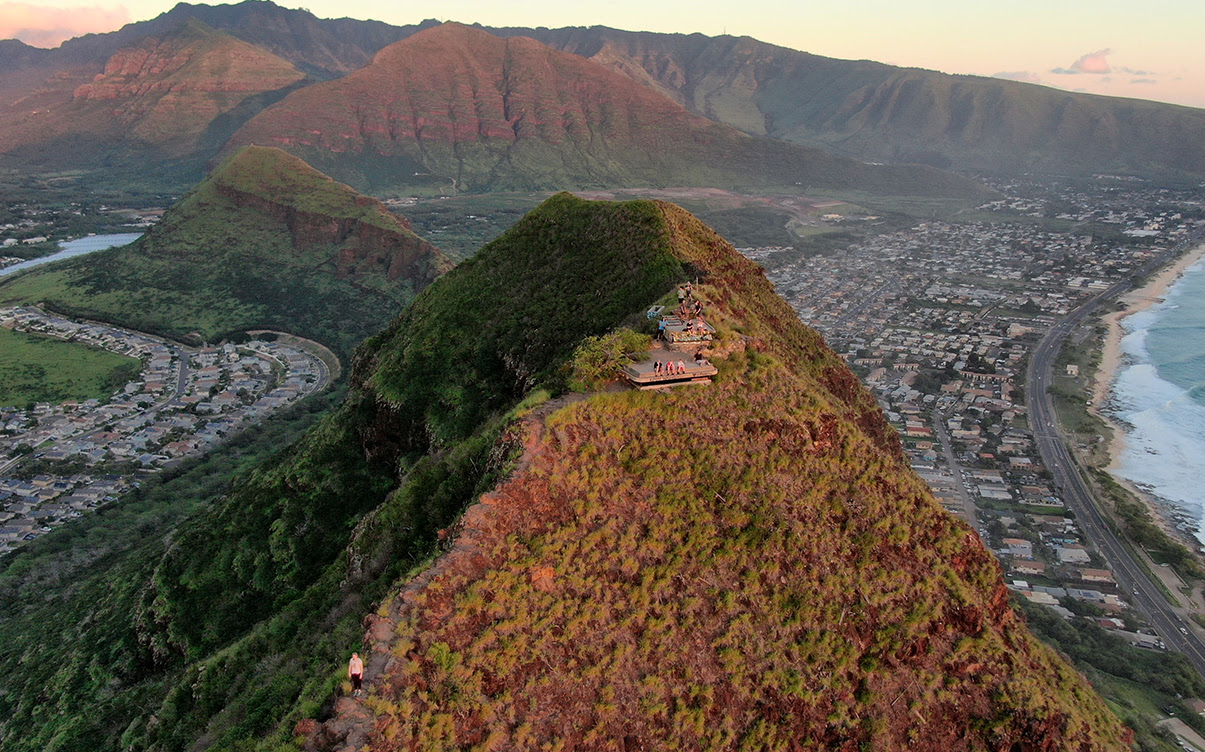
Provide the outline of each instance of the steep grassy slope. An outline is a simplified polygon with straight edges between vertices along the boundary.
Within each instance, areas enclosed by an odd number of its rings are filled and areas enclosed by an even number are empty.
[[[1011,612],[995,561],[972,533],[939,508],[927,488],[902,464],[894,435],[847,370],[774,294],[758,269],[687,213],[671,205],[636,202],[611,208],[557,196],[540,209],[537,237],[559,240],[561,215],[637,216],[656,229],[654,246],[702,279],[698,288],[722,334],[717,384],[668,394],[625,392],[596,395],[528,425],[522,468],[474,509],[458,529],[461,543],[395,605],[396,636],[374,646],[391,660],[367,706],[376,712],[376,731],[366,742],[374,750],[484,747],[587,749],[742,748],[1002,749],[1018,744],[1051,749],[1121,749],[1126,735],[1084,681],[1031,636]],[[438,405],[407,390],[425,366],[408,352],[427,341],[413,331],[432,295],[362,352],[377,355],[368,384],[401,436],[415,436],[415,405]],[[337,738],[346,718],[315,732],[314,739]],[[444,433],[429,411],[424,436]],[[445,290],[455,290],[467,280],[452,274]],[[431,412],[456,414],[455,400]],[[451,377],[453,388],[478,379]]]
[[[52,76],[32,101],[5,107],[0,115],[4,152],[19,163],[40,169],[84,169],[102,166],[124,170],[139,166],[144,170],[162,169],[160,161],[182,168],[195,167],[215,151],[244,119],[301,83],[305,75],[290,63],[262,49],[215,30],[193,19],[164,35],[146,37],[115,52],[106,62],[102,71],[81,84],[76,76]]]
[[[446,530],[465,506],[494,489],[463,525],[485,537],[465,568],[461,546],[395,603],[407,610],[392,650],[400,659],[368,700],[381,725],[373,750],[395,748],[423,725],[421,748],[510,740],[519,748],[556,737],[587,747],[667,741],[765,748],[788,733],[846,745],[936,740],[955,748],[1019,742],[1043,749],[1119,749],[1124,733],[1077,676],[1032,641],[1005,606],[999,571],[972,533],[946,516],[902,462],[897,441],[853,376],[773,291],[758,269],[686,212],[650,202],[589,203],[559,194],[422,293],[391,327],[358,350],[348,402],[293,447],[246,476],[163,543],[157,537],[110,567],[123,575],[113,588],[98,576],[50,607],[38,598],[36,572],[17,582],[0,631],[35,628],[46,639],[0,650],[0,749],[267,749],[289,744],[299,719],[331,720],[326,726],[301,725],[314,749],[339,749],[347,715],[331,719],[348,652],[359,647],[362,617],[446,545]],[[644,309],[694,277],[720,331],[721,378],[711,387],[670,395],[598,394],[543,421],[522,411],[565,384],[565,365],[587,337],[645,322]],[[369,646],[390,651],[389,631],[377,621]],[[56,670],[51,680],[24,655],[48,655]],[[513,703],[520,691],[550,703]]]
[[[346,355],[359,340],[383,327],[409,299],[447,266],[439,253],[375,200],[362,197],[281,150],[250,147],[227,160],[165,215],[155,228],[136,243],[16,277],[0,287],[0,301],[42,303],[62,311],[105,320],[178,338],[195,334],[208,341],[255,326],[283,330],[325,342]]]
[[[529,35],[554,47],[587,57],[679,101],[692,111],[745,131],[827,149],[866,160],[920,162],[963,170],[1089,174],[1103,172],[1128,172],[1155,177],[1205,175],[1205,110],[1151,102],[1078,94],[1024,83],[903,68],[872,62],[831,59],[746,38],[634,32],[595,27],[560,29],[507,29],[495,33]]]
[[[683,277],[680,265],[649,244],[661,234],[647,205],[602,205],[583,215],[578,202],[561,198],[480,252],[476,260],[449,272],[462,281],[421,299],[395,327],[431,349],[431,357],[416,361],[415,377],[435,385],[487,383],[490,391],[463,390],[464,404],[453,411],[432,403],[432,422],[450,427],[443,437],[409,436],[403,448],[401,423],[369,391],[354,389],[343,408],[278,458],[196,505],[210,507],[167,540],[157,533],[127,553],[92,563],[82,580],[47,603],[41,585],[59,574],[24,568],[0,580],[0,749],[189,749],[199,737],[221,750],[258,738],[268,748],[289,738],[295,720],[326,715],[348,648],[361,640],[361,619],[394,581],[437,550],[440,531],[476,496],[494,485],[512,450],[502,434],[508,422],[497,415],[471,427],[454,415],[508,409],[521,398],[520,374],[552,373],[583,336],[605,332],[629,318],[629,308],[602,304],[613,294],[640,310]],[[504,322],[489,333],[523,345],[479,373],[464,369],[459,351],[488,353],[484,322],[501,315]],[[362,357],[356,378],[370,377],[368,365],[387,353],[377,344]],[[443,341],[449,307],[461,323],[460,338]],[[56,668],[51,680],[26,655],[46,655]],[[540,317],[561,306],[575,314],[568,328],[562,314],[545,323]],[[492,292],[463,306],[462,290]],[[606,290],[582,281],[605,273]]]
[[[983,189],[962,178],[918,167],[878,167],[770,140],[751,138],[732,128],[696,116],[661,95],[592,63],[525,38],[502,39],[460,24],[446,24],[418,33],[379,52],[371,65],[343,78],[301,89],[249,121],[232,139],[232,145],[254,143],[279,145],[349,183],[393,188],[423,186],[449,190],[550,189],[639,185],[807,186],[869,191],[875,193],[983,197]]]
[[[1122,733],[1083,679],[1032,638],[1014,618],[994,561],[974,536],[932,503],[928,489],[832,413],[820,390],[766,355],[730,358],[719,385],[664,395],[631,392],[600,396],[552,415],[531,465],[497,490],[462,530],[473,561],[446,566],[412,595],[392,649],[399,658],[368,706],[379,713],[371,749],[460,749],[480,744],[503,748],[622,749],[791,749],[1007,749],[1018,743],[1053,749],[1122,749]]]

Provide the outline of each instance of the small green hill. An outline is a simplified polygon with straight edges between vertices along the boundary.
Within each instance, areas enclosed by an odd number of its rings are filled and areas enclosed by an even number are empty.
[[[384,327],[413,296],[448,266],[439,252],[379,203],[319,173],[295,157],[275,149],[250,146],[226,160],[166,214],[160,223],[134,244],[25,273],[0,287],[0,302],[41,304],[68,314],[103,320],[181,340],[198,339],[212,341],[249,328],[277,329],[321,341],[346,356],[357,342]]]
[[[758,267],[678,206],[653,202],[592,203],[559,193],[421,294],[388,329],[357,350],[348,400],[297,443],[240,479],[181,527],[97,568],[70,592],[48,599],[40,571],[0,572],[0,749],[213,749],[344,748],[356,722],[375,728],[371,749],[500,747],[592,749],[630,737],[635,747],[789,748],[791,739],[812,748],[1121,749],[1127,734],[1080,677],[1034,639],[1010,611],[998,568],[972,532],[945,513],[903,461],[896,436],[842,361],[775,294]],[[610,390],[560,399],[583,347],[620,328],[651,328],[644,311],[692,279],[719,334],[712,355],[721,371],[714,384],[666,395]],[[349,651],[399,659],[361,706],[339,698]],[[22,659],[28,654],[51,657],[54,676]]]

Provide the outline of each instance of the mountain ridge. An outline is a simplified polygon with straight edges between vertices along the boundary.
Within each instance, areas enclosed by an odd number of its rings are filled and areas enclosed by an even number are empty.
[[[956,749],[1006,747],[1122,749],[1128,735],[1081,678],[1025,631],[1006,605],[999,568],[971,530],[945,513],[906,464],[876,404],[817,333],[803,326],[756,266],[686,211],[654,201],[590,202],[560,193],[420,293],[384,330],[356,349],[346,401],[291,446],[193,503],[197,512],[178,527],[140,542],[127,557],[92,565],[86,582],[47,599],[36,576],[0,572],[0,582],[18,606],[0,626],[0,749],[11,752],[75,745],[95,750],[138,749],[272,749],[297,744],[295,729],[312,732],[311,749],[338,749],[340,728],[318,726],[351,701],[339,687],[370,612],[387,610],[457,534],[456,522],[469,506],[510,510],[481,548],[481,570],[431,574],[413,619],[374,625],[397,636],[394,670],[377,676],[357,712],[377,714],[373,750],[391,749],[418,734],[433,747],[507,741],[527,749],[547,740],[585,749],[632,739],[630,748],[676,746],[769,747],[809,738],[817,745],[903,749],[910,739]],[[644,313],[690,279],[717,334],[708,352],[719,370],[714,383],[671,392],[588,391],[565,407],[548,397],[567,393],[583,363],[601,353],[614,368],[656,328]],[[54,682],[23,655],[55,656]],[[531,419],[544,421],[541,437],[526,432]],[[532,446],[546,460],[521,462]],[[101,630],[78,640],[81,624]]]
[[[1205,177],[1205,158],[1193,145],[1205,141],[1205,110],[1166,104],[1066,92],[1032,84],[890,66],[878,62],[833,59],[745,38],[625,31],[601,27],[559,29],[496,28],[491,33],[527,36],[592,60],[665,95],[695,113],[751,133],[811,146],[871,162],[919,162],[942,168],[1008,174],[1029,170],[1050,174],[1091,175],[1104,171],[1172,181]],[[39,50],[10,42],[0,48],[0,95],[12,100],[27,98],[31,107],[45,98],[32,96],[64,76],[77,84],[87,82],[119,48],[149,34],[165,34],[186,18],[197,18],[290,61],[317,81],[337,78],[364,67],[380,49],[437,24],[432,20],[400,27],[375,22],[316,18],[308,12],[284,9],[267,0],[247,0],[232,6],[179,5],[153,20],[130,24],[117,31],[69,40],[56,50]]]
[[[769,139],[758,139],[691,113],[654,92],[579,57],[556,51],[527,37],[500,38],[476,28],[449,23],[417,33],[378,52],[372,64],[340,79],[301,89],[256,115],[231,138],[230,146],[261,142],[284,148],[346,181],[390,190],[435,181],[445,188],[474,191],[509,189],[540,190],[598,187],[608,185],[681,185],[810,186],[898,195],[910,193],[983,199],[989,193],[968,180],[925,168],[870,165]]]
[[[659,90],[693,111],[749,132],[831,150],[861,159],[918,162],[965,171],[1015,173],[1019,170],[1085,175],[1112,171],[1168,178],[1205,174],[1205,155],[1192,145],[1205,141],[1205,110],[1163,103],[1069,92],[1028,83],[823,57],[742,37],[627,32],[606,27],[558,29],[497,29],[500,34],[529,34],[557,48],[584,55]]]
[[[297,726],[315,749],[409,749],[412,745],[594,748],[770,748],[801,740],[816,748],[1009,748],[1014,742],[1052,749],[1121,749],[1128,737],[1078,676],[1024,630],[1010,608],[998,566],[974,533],[945,513],[901,459],[898,442],[869,397],[815,333],[780,311],[790,311],[755,267],[696,219],[675,206],[653,202],[589,203],[563,194],[550,199],[476,259],[498,269],[504,243],[516,268],[542,268],[543,248],[559,248],[587,222],[671,256],[691,275],[718,338],[710,356],[721,371],[714,384],[662,393],[612,390],[542,403],[536,398],[506,435],[503,451],[522,455],[445,535],[452,550],[412,581],[400,580],[378,614],[366,619],[371,656],[367,700],[338,699],[333,720]],[[412,387],[428,369],[415,347],[497,318],[489,302],[467,319],[452,323],[436,298],[489,287],[482,264],[453,272],[358,353],[353,382],[375,408],[367,452],[372,457],[399,456],[435,437],[438,447],[468,434],[473,421],[431,423],[453,403]],[[524,394],[491,388],[457,359],[436,356],[451,395],[474,383],[476,393]],[[508,374],[534,389],[542,369],[510,359],[506,327],[489,335]],[[556,289],[565,269],[539,282]]]

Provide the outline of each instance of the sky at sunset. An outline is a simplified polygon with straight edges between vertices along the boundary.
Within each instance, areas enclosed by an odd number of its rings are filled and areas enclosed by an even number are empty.
[[[856,3],[809,2],[805,0],[684,1],[680,0],[598,0],[592,3],[537,0],[444,0],[434,4],[400,3],[395,0],[310,0],[304,5],[283,0],[281,6],[306,8],[319,17],[373,19],[401,25],[431,17],[492,26],[576,26],[603,25],[632,30],[743,35],[813,53],[847,59],[870,59],[897,65],[1014,79],[1075,91],[1151,99],[1205,108],[1205,54],[1199,37],[1205,29],[1205,3],[1201,0],[1015,0],[1005,3],[976,0],[862,0]],[[128,22],[149,19],[171,8],[175,0],[138,0],[90,5],[71,0],[44,0],[34,3],[0,1],[0,38],[17,38],[35,46],[51,47],[79,33],[111,31]]]

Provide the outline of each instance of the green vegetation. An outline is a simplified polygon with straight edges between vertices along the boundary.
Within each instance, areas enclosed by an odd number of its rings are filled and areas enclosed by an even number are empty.
[[[647,354],[651,345],[651,336],[623,328],[599,337],[586,337],[574,353],[568,364],[571,375],[568,382],[569,388],[575,391],[593,391],[602,388],[606,383],[620,378],[624,366],[632,362],[637,355]]]
[[[1110,473],[1094,467],[1089,473],[1096,487],[1112,505],[1114,514],[1121,522],[1126,536],[1136,544],[1147,551],[1156,562],[1169,564],[1184,581],[1205,581],[1205,569],[1196,555],[1185,545],[1168,534],[1153,521],[1149,509],[1129,491],[1118,483]]]
[[[11,172],[0,169],[0,224],[17,226],[4,232],[4,237],[23,240],[39,236],[50,238],[51,242],[33,246],[23,244],[2,250],[1,255],[29,258],[58,250],[56,241],[82,237],[89,234],[109,234],[136,231],[130,224],[132,218],[128,212],[111,210],[115,206],[134,209],[165,205],[171,201],[166,196],[145,193],[134,186],[124,184],[114,185],[113,181],[89,182],[85,187],[77,184],[78,176],[32,176],[25,172]]]
[[[142,479],[140,487],[117,502],[62,527],[0,560],[0,720],[0,749],[85,749],[105,740],[115,748],[127,721],[160,701],[179,670],[157,671],[151,646],[139,642],[139,617],[149,580],[177,525],[228,493],[232,480],[278,454],[280,447],[296,440],[316,416],[329,409],[337,393],[312,397],[251,428],[201,458],[189,460],[177,468]],[[40,668],[28,660],[37,655]]]
[[[214,173],[221,189],[230,190],[257,197],[270,204],[277,205],[284,204],[295,212],[316,215],[326,220],[349,220],[372,225],[391,232],[400,231],[397,222],[374,200],[361,200],[350,187],[337,182],[277,149],[257,147],[247,147],[225,161]]]
[[[455,563],[428,585],[397,633],[407,659],[373,701],[382,737],[433,749],[458,749],[487,736],[504,748],[590,747],[630,735],[669,747],[786,749],[800,739],[811,749],[929,749],[954,727],[971,748],[1003,748],[1041,733],[1030,719],[1055,717],[1068,735],[1052,745],[1116,748],[1119,730],[1083,682],[992,605],[999,574],[992,557],[933,501],[926,488],[850,423],[805,368],[789,368],[771,353],[730,355],[715,385],[663,394],[630,391],[597,395],[549,416],[539,461],[495,491],[490,529],[473,532],[488,569],[471,575]],[[915,716],[942,721],[917,725]]]
[[[976,205],[975,198],[966,198],[902,192],[897,195],[883,195],[872,192],[856,190],[824,190],[821,195],[842,200],[853,205],[863,207],[877,214],[896,215],[903,215],[911,217],[957,221],[961,219],[961,214]]]
[[[325,343],[344,357],[356,343],[385,325],[415,293],[444,267],[435,249],[407,230],[376,201],[366,200],[279,150],[250,148],[230,159],[177,204],[149,234],[132,244],[18,275],[0,286],[0,304],[37,303],[60,313],[102,320],[180,340],[216,341],[249,328],[267,328],[290,332]]]
[[[1109,459],[1107,455],[1108,443],[1113,434],[1112,428],[1089,408],[1095,374],[1100,364],[1103,342],[1104,328],[1099,326],[1078,340],[1070,338],[1063,342],[1054,365],[1054,377],[1050,388],[1061,427],[1069,434],[1073,443],[1086,449],[1090,465],[1105,466]],[[1079,375],[1074,377],[1067,375],[1067,365],[1077,366]]]
[[[1041,735],[1065,746],[1116,747],[1120,728],[1074,674],[1012,622],[992,556],[939,506],[901,462],[898,441],[856,379],[773,291],[758,268],[676,206],[648,202],[588,203],[561,193],[423,293],[389,328],[358,349],[346,402],[272,459],[192,496],[194,513],[175,528],[156,527],[107,555],[95,549],[84,584],[40,587],[48,560],[32,561],[8,580],[12,618],[0,623],[0,750],[290,749],[296,720],[329,718],[348,652],[361,647],[362,620],[437,554],[461,511],[487,489],[519,500],[480,551],[502,556],[484,580],[436,581],[412,595],[421,609],[402,621],[404,677],[391,678],[398,694],[371,698],[387,736],[417,728],[423,747],[438,748],[494,711],[495,729],[526,749],[578,728],[587,746],[612,738],[620,718],[641,719],[639,735],[765,749],[808,738],[814,746],[922,747],[953,732],[998,748]],[[696,279],[725,354],[715,386],[669,394],[603,393],[556,412],[575,363],[595,379],[636,337],[613,331],[645,324],[644,310],[687,278]],[[533,447],[530,433],[549,414],[546,443]],[[532,704],[562,686],[585,691]],[[445,613],[450,631],[420,621]]]
[[[141,363],[136,359],[83,345],[43,336],[29,334],[0,327],[0,406],[24,406],[31,402],[45,402],[56,404],[70,400],[105,399],[141,371]]]
[[[736,247],[792,247],[799,237],[788,228],[792,218],[790,214],[780,210],[752,207],[708,211],[695,211],[696,215]]]
[[[550,198],[515,227],[450,272],[441,295],[421,295],[385,332],[365,342],[359,357],[374,361],[370,385],[394,409],[406,447],[424,448],[427,439],[439,443],[467,436],[491,414],[503,410],[537,384],[560,381],[559,369],[584,337],[601,335],[622,324],[641,322],[646,307],[687,276],[683,264],[671,254],[669,236],[655,204],[648,202],[587,202],[566,193]]]
[[[416,233],[437,245],[444,254],[457,261],[467,258],[511,227],[528,212],[549,197],[549,193],[522,194],[496,193],[494,194],[467,195],[424,200],[397,210],[412,224]]]
[[[1124,639],[1108,632],[1089,619],[1079,618],[1067,621],[1050,609],[1019,598],[1013,600],[1014,607],[1023,615],[1033,633],[1066,656],[1083,672],[1124,722],[1134,730],[1136,747],[1144,752],[1170,752],[1179,746],[1152,727],[1151,719],[1166,715],[1166,708],[1173,708],[1176,715],[1200,732],[1205,732],[1205,721],[1183,704],[1183,699],[1205,696],[1205,684],[1185,656],[1179,653],[1147,650],[1132,646]]]

